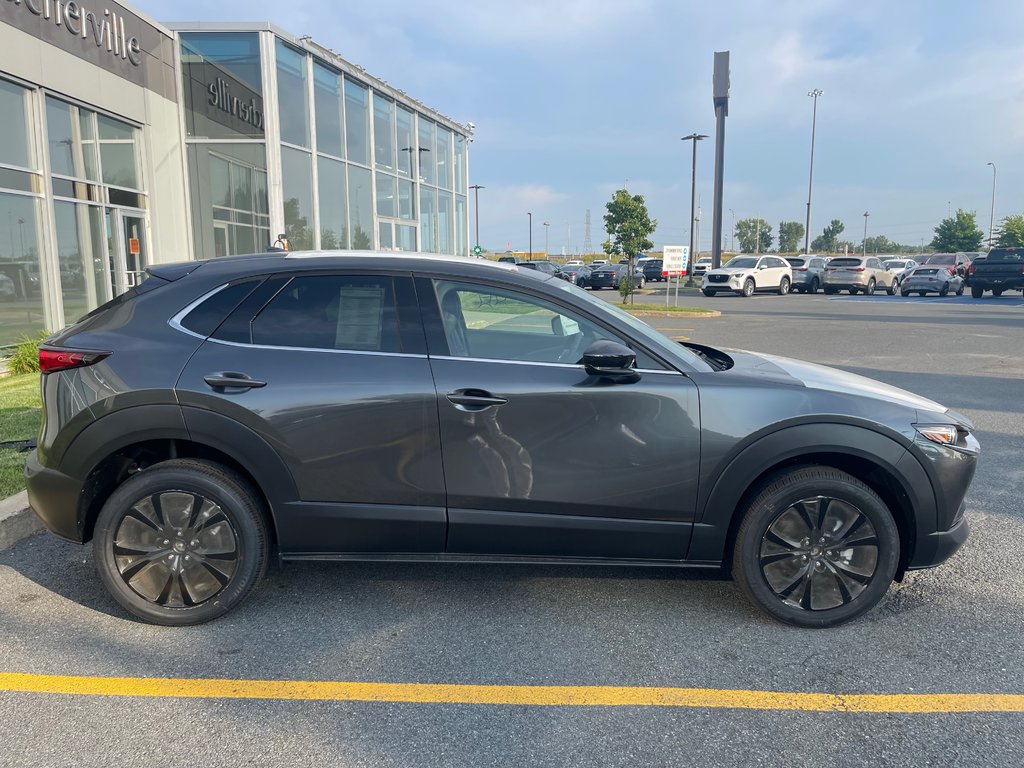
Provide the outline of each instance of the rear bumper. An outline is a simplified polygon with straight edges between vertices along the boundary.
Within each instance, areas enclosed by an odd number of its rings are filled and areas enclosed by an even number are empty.
[[[918,539],[912,560],[908,565],[908,570],[914,570],[935,567],[944,562],[960,549],[969,535],[969,526],[965,518],[961,517],[957,523],[948,531],[938,531]]]
[[[78,543],[83,543],[84,534],[78,516],[78,504],[84,487],[81,481],[49,468],[44,467],[39,463],[36,451],[32,451],[26,460],[25,475],[30,506],[48,530],[60,537]]]

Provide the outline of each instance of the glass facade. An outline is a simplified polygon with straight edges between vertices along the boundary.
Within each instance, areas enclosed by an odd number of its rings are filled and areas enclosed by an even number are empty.
[[[467,138],[437,116],[430,117],[394,92],[365,81],[343,62],[270,32],[188,31],[180,34],[182,55],[192,213],[197,258],[264,250],[284,232],[292,249],[360,249],[403,250],[468,255]]]

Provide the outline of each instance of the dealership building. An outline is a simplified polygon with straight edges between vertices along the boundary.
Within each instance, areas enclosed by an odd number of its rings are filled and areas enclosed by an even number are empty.
[[[291,249],[378,249],[468,255],[468,129],[307,38],[297,38],[267,23],[158,23],[123,5],[105,0],[0,0],[0,347],[43,329],[55,330],[136,284],[149,264],[261,252],[285,239]]]

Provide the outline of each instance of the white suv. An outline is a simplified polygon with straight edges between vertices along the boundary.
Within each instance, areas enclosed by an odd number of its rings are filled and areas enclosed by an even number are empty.
[[[792,271],[790,266],[784,259],[774,256],[741,255],[733,258],[723,267],[705,272],[701,284],[702,292],[709,297],[719,292],[730,291],[749,298],[755,291],[777,291],[781,296],[789,293],[792,282]]]

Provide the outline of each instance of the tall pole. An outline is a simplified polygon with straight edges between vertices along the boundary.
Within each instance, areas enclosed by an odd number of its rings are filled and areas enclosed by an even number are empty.
[[[724,166],[725,120],[728,114],[728,106],[730,82],[730,51],[715,51],[712,83],[714,112],[716,121],[715,136],[714,175],[712,205],[712,223],[711,252],[712,268],[719,268],[721,264],[724,186]]]
[[[805,230],[805,254],[809,254],[809,239],[811,228],[811,207],[813,175],[814,155],[816,128],[816,108],[818,97],[823,95],[823,90],[815,88],[807,94],[813,98],[812,125],[812,129],[809,178]]]
[[[695,261],[694,252],[694,229],[696,213],[696,146],[697,142],[707,137],[706,135],[694,133],[680,139],[684,141],[690,140],[692,144],[691,177],[691,202],[690,221],[689,262],[687,272],[687,286],[693,286],[693,274],[692,265]]]
[[[479,223],[479,190],[486,188],[478,184],[475,185],[471,185],[470,188],[474,190],[475,200],[475,244],[478,248],[480,246]]]
[[[866,257],[867,253],[866,241],[867,233],[868,222],[869,212],[865,211],[864,215],[864,233],[862,245],[863,251],[863,256]]]
[[[549,255],[549,232],[550,222],[544,220],[543,225],[545,228],[545,259],[547,259]]]
[[[734,251],[734,241],[735,221],[735,217],[734,210],[730,208],[731,223],[730,238],[730,252]]]
[[[759,214],[757,214],[755,224],[756,228],[755,245],[755,254],[759,254],[760,222],[761,220]]]
[[[993,162],[989,162],[988,165],[992,166],[992,174],[993,178],[992,185],[992,191],[990,217],[990,225],[988,242],[990,250],[993,246],[994,211],[996,188],[996,167]]]
[[[528,212],[529,228],[529,251],[528,260],[532,262],[532,212]]]

